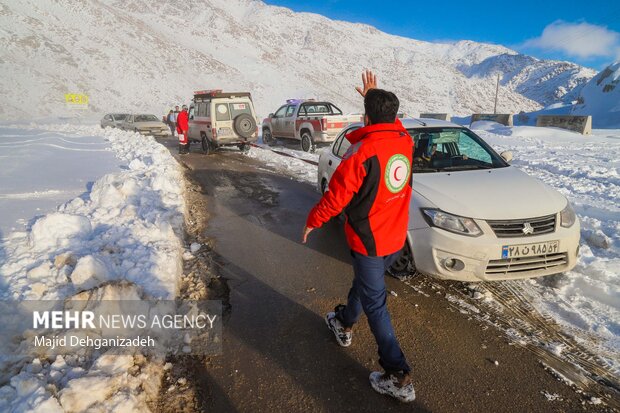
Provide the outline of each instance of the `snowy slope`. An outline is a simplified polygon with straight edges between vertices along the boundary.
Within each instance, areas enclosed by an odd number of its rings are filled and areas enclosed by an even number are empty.
[[[591,78],[595,72],[589,69],[567,62],[557,62],[537,59],[533,57],[517,54],[506,53],[488,58],[477,64],[469,66],[463,65],[459,67],[466,75],[474,77],[500,75],[500,84],[546,106],[559,101],[569,102],[576,100],[585,83],[584,79]]]
[[[572,111],[573,114],[586,115],[593,115],[593,126],[600,128],[609,128],[613,127],[620,128],[620,61],[610,65],[587,83],[581,91],[580,100],[582,103],[575,106]]]
[[[333,100],[346,111],[361,111],[354,89],[361,70],[369,67],[378,71],[382,86],[398,91],[405,112],[438,111],[466,115],[476,111],[492,111],[495,91],[495,73],[499,70],[504,77],[498,110],[515,112],[536,110],[556,99],[571,95],[571,90],[590,79],[595,72],[566,62],[538,61],[501,46],[464,41],[448,44],[430,43],[389,35],[369,26],[331,20],[315,14],[301,13],[251,0],[193,0],[181,2],[135,0],[119,1],[26,0],[0,3],[0,118],[27,118],[70,114],[64,103],[64,93],[84,93],[90,97],[90,113],[143,110],[161,114],[173,104],[188,101],[194,89],[221,88],[228,90],[249,90],[253,92],[260,116],[273,111],[284,99],[292,97],[315,97]]]

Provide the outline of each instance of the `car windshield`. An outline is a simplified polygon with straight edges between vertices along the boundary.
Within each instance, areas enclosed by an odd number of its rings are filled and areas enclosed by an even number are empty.
[[[157,121],[159,120],[156,116],[152,115],[136,115],[134,119],[134,122],[148,122]]]
[[[120,121],[125,120],[128,115],[126,114],[114,114],[111,116],[113,116],[115,120]]]
[[[408,129],[409,133],[415,142],[415,147],[412,173],[421,173],[501,168],[509,165],[487,144],[467,128],[436,128]]]

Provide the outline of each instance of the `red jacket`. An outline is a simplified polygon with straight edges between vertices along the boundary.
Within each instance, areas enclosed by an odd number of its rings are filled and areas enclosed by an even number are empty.
[[[394,124],[377,124],[363,127],[345,136],[352,143],[333,175],[329,185],[329,189],[309,214],[306,225],[312,228],[318,228],[344,209],[346,215],[345,232],[350,248],[358,253],[369,256],[384,256],[397,252],[404,246],[407,231],[411,193],[411,169],[414,144],[398,118]]]
[[[180,134],[184,133],[188,131],[188,112],[186,111],[182,111],[178,113],[177,122],[177,133],[181,133]]]

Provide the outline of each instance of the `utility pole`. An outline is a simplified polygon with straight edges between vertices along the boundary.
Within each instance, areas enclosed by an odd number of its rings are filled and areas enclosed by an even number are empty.
[[[500,79],[500,74],[498,73],[497,77],[496,92],[495,97],[494,112],[492,113],[497,114],[497,108],[498,98]]]

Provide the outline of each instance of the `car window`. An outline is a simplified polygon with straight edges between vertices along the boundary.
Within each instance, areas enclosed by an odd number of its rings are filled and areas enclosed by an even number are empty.
[[[284,117],[284,114],[287,108],[287,106],[286,105],[281,107],[275,112],[274,117]]]
[[[347,137],[343,137],[341,144],[338,150],[337,155],[338,157],[342,158],[346,152],[349,148],[351,144],[350,143],[346,138]]]
[[[345,130],[340,134],[335,143],[332,150],[334,155],[338,156],[338,157],[342,158],[350,146],[350,142],[345,137],[348,133],[352,132],[360,127],[353,127]]]
[[[320,103],[316,104],[306,104],[306,111],[308,115],[325,114],[327,114],[331,113],[330,110],[329,105],[325,103]]]
[[[106,120],[111,121],[112,119],[110,115],[106,115],[104,118],[104,120]]]
[[[195,109],[195,107],[190,107],[188,113],[189,120],[190,119],[194,119]]]
[[[415,142],[412,173],[436,172],[476,169],[489,169],[509,166],[492,148],[470,130],[463,128],[424,128],[407,130]]]
[[[159,120],[156,116],[152,115],[136,115],[134,119],[135,122],[146,122],[157,121]]]
[[[342,115],[343,113],[339,108],[332,104],[331,105],[332,113],[338,115]]]
[[[215,105],[216,116],[216,120],[219,121],[226,121],[231,119],[230,116],[229,108],[227,103],[219,103]]]
[[[251,109],[249,102],[238,102],[236,103],[230,103],[229,106],[231,114],[233,119],[237,117],[239,115],[243,113],[252,114]]]
[[[334,144],[332,146],[332,153],[337,156],[338,152],[338,149],[341,143],[344,136],[344,132],[342,132],[336,139],[334,142]]]
[[[296,106],[294,105],[289,105],[287,108],[286,112],[285,117],[290,117],[294,115],[295,110]]]
[[[211,103],[210,101],[205,103],[206,107],[205,117],[210,117],[211,115]]]

